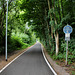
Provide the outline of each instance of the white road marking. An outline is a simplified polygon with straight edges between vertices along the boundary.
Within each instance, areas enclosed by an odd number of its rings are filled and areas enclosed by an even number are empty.
[[[12,63],[23,54],[28,51],[28,49],[32,48],[34,45],[33,45],[30,47],[25,51],[19,55],[10,62],[3,68],[0,70],[0,73],[5,69]]]
[[[47,64],[54,74],[54,75],[58,75],[57,74],[51,66],[46,58],[45,54],[44,54],[42,45],[41,43],[41,47],[44,58]]]
[[[12,63],[23,54],[28,51],[28,49],[32,48],[34,45],[32,46],[22,53],[15,58],[3,68],[0,70],[0,73],[4,70]],[[47,60],[43,51],[43,48],[41,44],[41,46],[42,52],[45,60],[47,64],[54,74],[54,75],[58,75],[56,73],[51,66]]]

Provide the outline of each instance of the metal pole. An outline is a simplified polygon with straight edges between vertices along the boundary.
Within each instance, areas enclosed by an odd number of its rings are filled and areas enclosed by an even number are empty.
[[[66,66],[68,64],[67,61],[68,49],[68,40],[67,42],[66,53]]]
[[[5,55],[6,54],[5,58],[7,62],[7,30],[8,18],[8,0],[7,1],[7,7],[6,18],[6,50],[5,53],[6,51]]]

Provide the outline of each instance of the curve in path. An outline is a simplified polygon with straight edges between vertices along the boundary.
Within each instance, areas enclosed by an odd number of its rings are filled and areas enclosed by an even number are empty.
[[[41,48],[41,44],[39,43],[36,44],[31,48],[23,54],[12,63],[4,70],[0,73],[0,75],[54,75],[46,63],[43,56]]]

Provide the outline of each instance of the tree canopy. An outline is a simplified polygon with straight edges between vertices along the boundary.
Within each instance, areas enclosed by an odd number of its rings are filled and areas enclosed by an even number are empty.
[[[8,49],[10,53],[11,51],[11,47],[13,47],[12,50],[17,48],[21,48],[23,45],[23,48],[26,44],[26,46],[31,43],[35,41],[36,39],[34,38],[40,38],[41,43],[45,46],[47,50],[51,55],[52,57],[53,55],[53,58],[57,59],[61,58],[59,59],[65,58],[65,56],[64,54],[66,50],[65,47],[66,49],[66,43],[64,38],[63,27],[68,24],[72,26],[73,30],[72,34],[71,35],[71,39],[69,43],[69,49],[70,47],[69,54],[69,58],[68,56],[69,60],[70,60],[74,62],[75,56],[75,51],[74,47],[75,48],[74,44],[75,38],[74,40],[75,34],[74,35],[75,31],[75,1],[73,0],[11,0],[9,1],[9,5],[8,22]],[[6,2],[5,0],[1,0],[0,3],[0,39],[1,37],[0,42],[1,40],[0,45],[0,52],[3,52],[5,47],[5,31],[6,27],[5,29],[6,24],[5,20],[6,16]],[[57,58],[56,56],[57,54]]]

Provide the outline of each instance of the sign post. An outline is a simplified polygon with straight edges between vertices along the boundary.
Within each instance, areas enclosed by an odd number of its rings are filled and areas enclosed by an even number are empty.
[[[67,62],[68,50],[68,40],[67,42],[66,53],[66,66],[68,63]]]
[[[6,18],[6,45],[5,56],[6,62],[7,60],[7,30],[8,18],[8,0],[6,0],[7,2],[7,7]]]
[[[65,41],[67,41],[66,50],[66,66],[68,63],[67,62],[68,50],[68,41],[70,41],[70,35],[72,32],[72,27],[71,26],[67,24],[68,25],[63,28],[63,32],[65,33]]]

